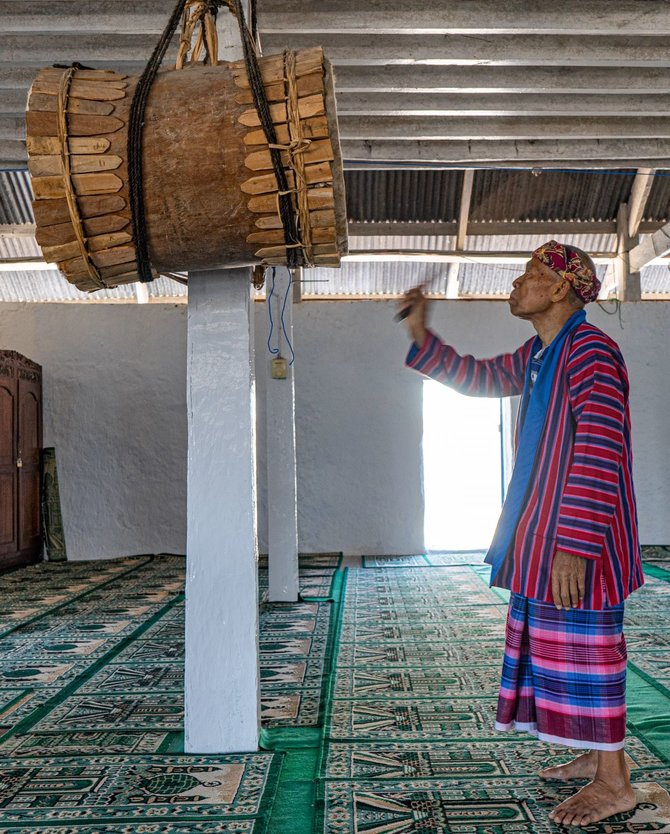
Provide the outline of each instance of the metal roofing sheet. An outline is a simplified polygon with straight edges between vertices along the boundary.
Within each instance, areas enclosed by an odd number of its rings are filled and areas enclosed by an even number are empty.
[[[42,258],[41,250],[32,235],[18,235],[14,236],[4,235],[0,235],[0,261],[15,259]]]
[[[470,219],[474,221],[491,221],[612,220],[616,218],[618,206],[628,198],[633,182],[635,170],[628,173],[618,172],[593,173],[585,172],[543,172],[537,175],[530,171],[494,170],[479,170],[475,172],[470,213]]]
[[[134,301],[136,297],[134,284],[123,285],[114,289],[98,291],[92,294],[83,293],[67,281],[57,269],[34,271],[14,271],[0,272],[0,302],[99,302],[127,300]],[[148,285],[149,298],[165,298],[184,297],[188,294],[186,287],[164,276]]]
[[[515,252],[526,252],[530,253],[539,246],[547,241],[549,237],[546,233],[538,235],[511,235],[491,236],[475,235],[466,237],[465,249],[470,251]],[[589,253],[607,253],[616,251],[616,234],[567,234],[557,236],[560,241],[573,245]]]
[[[417,221],[437,221],[448,222],[457,220],[464,172],[456,170],[389,169],[385,170],[345,170],[345,181],[348,219],[360,222]]]
[[[21,224],[34,222],[31,203],[32,197],[29,174],[24,169],[14,171],[0,171],[0,224]]]
[[[665,221],[670,220],[670,171],[665,171],[656,175],[649,197],[644,214],[644,218],[648,220]]]
[[[670,265],[655,265],[646,268],[641,271],[641,287],[643,293],[666,294],[670,294]]]
[[[384,261],[386,262],[345,262],[340,269],[312,269],[304,272],[303,295],[308,296],[332,296],[363,295],[372,297],[382,295],[399,295],[420,283],[426,284],[431,291],[439,294],[446,293],[446,281],[447,267],[444,263],[426,262]]]

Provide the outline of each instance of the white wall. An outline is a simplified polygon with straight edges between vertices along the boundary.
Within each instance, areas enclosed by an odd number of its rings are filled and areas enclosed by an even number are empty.
[[[0,306],[0,348],[19,351],[43,366],[44,445],[56,448],[66,543],[69,559],[107,558],[130,554],[158,552],[185,552],[186,413],[185,409],[186,305],[72,304],[4,304]]]
[[[394,306],[391,302],[303,303],[293,317],[299,358],[296,381],[301,550],[341,549],[354,553],[400,553],[422,550],[422,527],[420,489],[420,442],[421,430],[420,375],[401,367],[408,342],[402,325],[392,323]],[[630,374],[635,474],[642,543],[670,544],[670,447],[667,437],[667,415],[670,411],[670,382],[666,368],[670,341],[670,303],[644,302],[624,306],[621,319],[590,304],[587,317],[619,342]],[[432,321],[435,330],[461,352],[483,357],[514,349],[534,333],[528,323],[511,318],[506,302],[447,301],[433,304]]]
[[[44,366],[45,444],[57,447],[66,537],[70,558],[102,558],[142,552],[185,552],[186,413],[185,408],[186,326],[185,305],[125,305],[7,304],[0,306],[0,348],[18,350]],[[342,550],[349,553],[406,553],[420,551],[423,547],[420,377],[402,366],[408,343],[403,326],[393,322],[394,305],[389,302],[305,302],[294,309],[300,550],[307,551]],[[622,330],[618,318],[591,306],[588,317],[620,343],[630,372],[636,482],[642,539],[644,543],[670,544],[670,459],[665,416],[670,413],[670,384],[665,367],[670,343],[670,304],[645,302],[624,307]],[[460,350],[483,357],[514,348],[531,334],[530,326],[510,317],[505,302],[443,302],[433,305],[433,327]],[[261,550],[266,548],[264,401],[268,356],[266,306],[256,305],[256,327],[259,448],[259,524]]]

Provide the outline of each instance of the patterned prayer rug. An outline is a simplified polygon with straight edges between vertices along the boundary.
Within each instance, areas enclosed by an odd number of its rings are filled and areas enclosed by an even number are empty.
[[[110,562],[38,565],[1,578],[0,584],[0,832],[58,834],[150,834],[193,834],[197,832],[243,832],[262,834],[268,822],[283,754],[268,753],[199,757],[178,755],[183,748],[184,557],[144,556]],[[325,690],[330,670],[333,604],[315,601],[261,606],[259,617],[261,648],[261,718],[264,726],[287,728],[316,727],[323,718]],[[301,571],[301,586],[329,596],[341,554],[311,557]]]
[[[349,574],[340,621],[335,678],[326,724],[326,747],[320,764],[319,801],[323,832],[381,834],[546,834],[559,830],[547,817],[552,808],[575,791],[575,785],[541,781],[536,774],[541,767],[570,760],[578,751],[539,742],[527,734],[500,734],[493,728],[506,613],[503,595],[487,589],[489,566],[456,564],[451,567],[375,569],[371,567]],[[639,798],[637,809],[586,829],[595,834],[656,831],[670,833],[670,736],[666,719],[670,713],[670,691],[663,686],[670,671],[670,628],[666,627],[670,584],[663,576],[654,576],[631,610],[626,629],[633,667],[631,696],[636,708],[632,710],[627,753]]]
[[[510,736],[511,741],[469,741],[453,740],[429,743],[411,742],[363,742],[351,743],[331,742],[322,761],[321,776],[328,779],[357,781],[366,780],[393,782],[400,780],[438,779],[467,780],[488,777],[532,774],[545,767],[558,765],[568,761],[574,756],[564,747]],[[631,769],[663,767],[663,762],[638,739],[632,737],[627,744],[627,761]]]
[[[486,551],[456,551],[445,553],[429,553],[425,557],[429,563],[434,566],[451,566],[474,565],[479,565],[483,563]]]
[[[370,834],[387,834],[392,831],[407,834],[470,834],[474,832],[502,834],[547,834],[561,830],[547,818],[551,810],[574,793],[574,786],[560,783],[545,783],[536,778],[516,775],[512,778],[479,778],[471,782],[440,783],[433,785],[420,781],[400,780],[388,787],[367,783],[326,782],[322,789],[322,800],[328,822],[328,834],[359,832]],[[669,771],[636,771],[633,777],[639,805],[633,811],[610,818],[607,823],[591,826],[582,830],[638,834],[642,832],[670,832],[670,799],[663,785],[667,783]]]
[[[494,726],[496,703],[491,699],[443,698],[428,700],[409,699],[405,700],[372,699],[333,700],[330,713],[329,736],[334,739],[368,739],[375,740],[387,738],[421,740],[437,740],[451,737],[479,739],[497,735]]]
[[[363,568],[387,568],[410,567],[427,567],[428,563],[424,555],[377,556],[369,556],[363,555],[362,560]]]
[[[661,546],[643,545],[641,548],[641,552],[642,558],[645,563],[654,561],[659,562],[670,562],[670,546]]]
[[[160,760],[145,756],[126,757],[98,756],[93,762],[81,757],[24,759],[1,763],[0,802],[3,824],[65,820],[89,822],[93,819],[134,821],[139,825],[169,815],[180,820],[256,816],[262,813],[263,798],[270,782],[277,782],[273,770],[280,766],[277,757],[267,753],[230,756],[163,756]]]

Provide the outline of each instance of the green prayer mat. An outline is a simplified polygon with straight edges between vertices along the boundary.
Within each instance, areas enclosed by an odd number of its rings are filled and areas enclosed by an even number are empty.
[[[428,569],[395,565],[392,570],[372,567],[348,574],[319,775],[317,831],[329,834],[356,832],[368,834],[528,834],[560,831],[548,818],[549,812],[577,789],[573,784],[541,781],[536,774],[541,767],[568,761],[577,753],[561,746],[541,743],[527,734],[499,733],[494,728],[498,684],[503,651],[507,593],[487,588],[489,566],[461,562],[458,556]],[[670,688],[670,572],[650,568],[647,587],[632,597],[626,631],[630,655],[627,756],[639,801],[635,810],[587,828],[591,833],[670,831]]]
[[[141,556],[110,562],[37,565],[2,577],[0,595],[0,834],[214,834],[355,834],[528,834],[561,830],[548,821],[548,811],[575,789],[568,784],[540,782],[535,773],[540,766],[567,761],[573,751],[540,743],[526,734],[498,734],[493,727],[506,612],[506,593],[487,588],[489,567],[476,562],[453,562],[340,571],[340,554],[301,558],[300,585],[315,595],[294,604],[262,602],[259,612],[262,734],[260,753],[191,757],[183,754],[184,559],[176,556]],[[627,605],[626,634],[630,656],[627,756],[640,801],[635,811],[589,828],[590,834],[670,830],[670,570],[646,564],[647,584]],[[259,567],[259,590],[267,592],[267,569]]]

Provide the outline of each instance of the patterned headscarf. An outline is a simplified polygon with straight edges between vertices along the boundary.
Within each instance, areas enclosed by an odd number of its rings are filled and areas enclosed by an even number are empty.
[[[570,283],[576,295],[586,303],[593,301],[598,297],[601,283],[595,273],[585,262],[580,251],[568,245],[562,244],[554,240],[550,240],[534,251],[532,255]]]

